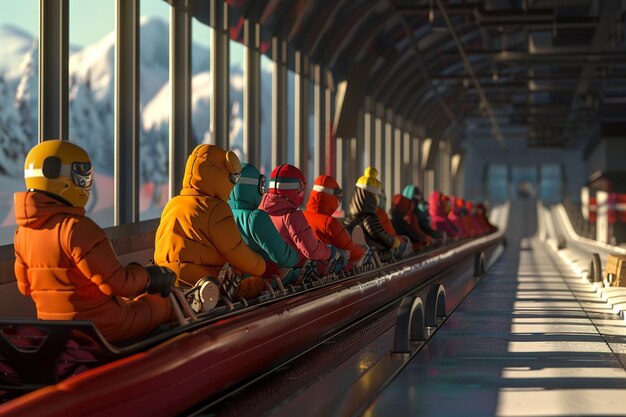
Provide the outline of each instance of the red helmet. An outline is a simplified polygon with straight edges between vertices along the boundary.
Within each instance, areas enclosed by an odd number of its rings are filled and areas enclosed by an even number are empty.
[[[283,164],[276,167],[271,173],[268,189],[268,193],[272,194],[276,194],[286,198],[291,201],[297,206],[301,204],[304,198],[304,194],[306,189],[306,180],[302,172],[295,166],[288,164]]]

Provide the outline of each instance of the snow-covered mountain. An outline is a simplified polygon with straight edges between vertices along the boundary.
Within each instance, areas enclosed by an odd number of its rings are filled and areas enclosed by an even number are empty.
[[[114,84],[115,34],[110,33],[97,42],[82,49],[71,47],[69,65],[70,90],[69,94],[70,114],[69,132],[71,139],[85,148],[91,154],[98,177],[88,213],[102,225],[106,226],[112,223],[112,199],[111,178],[113,174]],[[12,184],[6,191],[15,191],[14,187],[22,181],[22,168],[25,155],[36,142],[37,132],[37,96],[38,40],[21,29],[4,24],[0,29],[0,140],[0,186]],[[168,174],[168,130],[170,106],[169,83],[169,44],[168,23],[158,18],[151,17],[141,19],[140,36],[140,101],[142,122],[141,129],[141,155],[142,211],[162,207]],[[194,44],[192,48],[193,133],[196,143],[208,142],[211,89],[209,67],[210,54],[207,48]],[[231,148],[241,154],[243,139],[243,73],[240,66],[232,66],[230,84],[231,118],[229,127]],[[0,204],[0,225],[12,223],[12,199],[1,199]],[[266,99],[271,96],[271,72],[265,65],[262,69],[261,96]],[[271,126],[269,107],[261,112],[261,129],[263,137],[269,137]],[[6,240],[0,236],[0,244]]]

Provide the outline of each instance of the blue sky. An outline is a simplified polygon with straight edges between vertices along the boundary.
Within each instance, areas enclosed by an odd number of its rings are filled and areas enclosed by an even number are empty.
[[[70,25],[69,29],[70,35],[70,44],[78,46],[84,46],[92,44],[114,30],[115,18],[115,0],[70,0]],[[22,29],[38,37],[39,25],[39,17],[38,12],[39,0],[0,0],[0,25],[9,23]],[[157,16],[166,21],[169,19],[169,5],[163,0],[141,0],[140,12],[142,16]]]

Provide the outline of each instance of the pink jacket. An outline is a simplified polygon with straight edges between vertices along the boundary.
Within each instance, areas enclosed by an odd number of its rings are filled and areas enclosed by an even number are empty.
[[[433,191],[429,198],[429,212],[431,216],[431,226],[434,230],[446,232],[449,237],[459,237],[460,232],[448,218],[443,206],[442,195],[439,191]]]
[[[454,225],[459,231],[458,236],[461,237],[468,237],[469,235],[464,224],[464,221],[461,215],[460,209],[458,206],[457,198],[454,196],[450,196],[450,201],[451,209],[450,213],[448,213],[447,217]]]
[[[282,237],[304,257],[316,261],[329,259],[331,255],[330,249],[318,240],[302,212],[288,200],[276,194],[270,194],[268,193],[264,195],[259,208],[268,213],[274,225]]]

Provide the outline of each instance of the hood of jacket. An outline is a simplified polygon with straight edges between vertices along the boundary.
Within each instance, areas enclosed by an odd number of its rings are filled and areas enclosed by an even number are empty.
[[[392,208],[398,215],[405,216],[412,212],[413,208],[413,201],[406,197],[400,194],[395,194],[392,200]]]
[[[293,203],[293,202],[277,194],[270,194],[268,193],[263,196],[261,203],[259,207],[266,212],[271,216],[282,216],[290,213],[298,209]]]
[[[204,144],[196,147],[187,160],[181,195],[202,195],[217,198],[227,203],[233,185],[229,178],[229,173],[237,173],[241,171],[241,165],[234,152],[228,152],[218,146]]]
[[[326,192],[320,191],[313,189],[310,194],[306,209],[309,212],[325,214],[331,216],[336,211],[339,206],[339,200],[337,197]],[[328,189],[338,189],[340,188],[336,181],[331,177],[327,175],[319,176],[315,181],[315,185],[320,185]]]
[[[263,197],[259,192],[259,183],[261,175],[258,169],[252,165],[246,164],[242,164],[242,168],[240,180],[233,188],[229,197],[228,203],[232,209],[251,210],[257,209],[261,203]]]
[[[421,195],[421,191],[417,186],[413,185],[409,185],[405,186],[402,192],[402,195],[410,200],[413,200],[415,195],[416,191]]]
[[[429,212],[431,217],[440,216],[446,216],[443,204],[442,194],[438,191],[433,191],[429,197]]]
[[[34,229],[42,227],[52,216],[59,214],[64,214],[78,216],[85,216],[85,208],[76,207],[66,204],[50,196],[40,192],[34,191],[26,191],[24,192],[18,192],[14,194],[15,215],[17,225],[23,227],[34,228]]]

